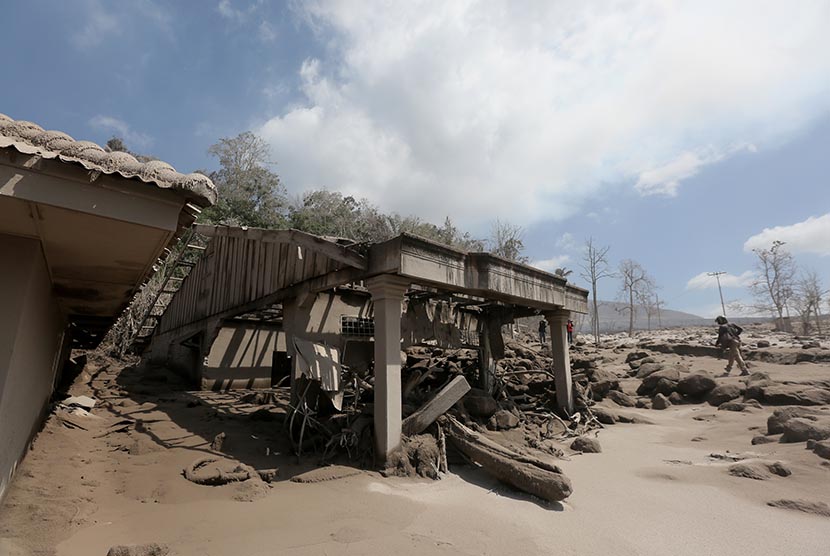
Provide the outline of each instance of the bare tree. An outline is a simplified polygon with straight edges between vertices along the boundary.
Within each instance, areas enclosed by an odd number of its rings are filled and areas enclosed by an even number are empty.
[[[598,247],[594,245],[593,238],[589,238],[585,243],[582,261],[580,264],[582,271],[580,275],[583,279],[590,283],[591,287],[593,304],[592,305],[590,322],[593,336],[594,334],[595,344],[599,345],[599,334],[600,326],[598,304],[597,284],[600,279],[614,276],[608,263],[607,256],[610,246]]]
[[[808,332],[810,319],[814,317],[817,333],[822,335],[821,324],[821,305],[828,292],[823,289],[823,285],[820,278],[816,272],[812,270],[805,270],[795,283],[795,294],[793,297],[793,304],[802,319],[802,326],[806,335]]]
[[[488,246],[491,253],[505,259],[521,263],[527,263],[528,257],[522,255],[525,247],[523,240],[524,230],[521,226],[498,220],[496,220],[491,229],[491,234],[488,240]]]
[[[784,314],[795,293],[795,284],[796,266],[791,254],[783,248],[784,242],[776,240],[769,249],[754,249],[753,252],[757,255],[756,268],[759,277],[749,286],[755,297],[756,302],[755,309],[771,313],[777,320],[778,329],[784,330]]]
[[[620,298],[628,304],[621,311],[628,312],[629,318],[629,327],[628,332],[629,336],[633,336],[634,322],[636,314],[637,302],[645,297],[647,292],[654,288],[653,281],[642,266],[637,262],[630,259],[626,259],[620,262],[618,271],[621,281]]]
[[[652,318],[656,317],[659,319],[661,301],[660,302],[655,290],[658,288],[656,286],[650,279],[636,294],[638,298],[640,306],[644,309],[647,319],[647,327],[648,331],[651,331]]]

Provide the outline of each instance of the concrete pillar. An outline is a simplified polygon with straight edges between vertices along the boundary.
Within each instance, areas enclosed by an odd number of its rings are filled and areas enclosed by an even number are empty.
[[[566,324],[570,317],[570,312],[565,310],[545,312],[544,316],[548,323],[552,352],[557,408],[568,415],[572,415],[574,410],[570,359],[567,338]]]
[[[390,275],[381,275],[370,279],[366,283],[372,297],[374,309],[374,371],[375,375],[374,392],[374,416],[376,451],[376,459],[380,462],[385,462],[392,453],[400,447],[402,418],[401,399],[401,315],[403,296],[410,284],[398,276]]]

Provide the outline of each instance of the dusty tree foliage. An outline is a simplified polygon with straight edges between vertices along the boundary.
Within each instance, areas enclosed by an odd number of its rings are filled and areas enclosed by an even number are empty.
[[[582,271],[579,275],[591,285],[592,299],[592,304],[590,318],[592,332],[596,344],[599,344],[600,323],[599,318],[598,297],[597,288],[599,280],[615,276],[609,265],[607,257],[610,246],[605,246],[599,247],[594,244],[593,238],[590,238],[586,241],[581,264],[580,264]]]
[[[233,138],[222,138],[207,151],[219,160],[220,168],[208,175],[217,187],[218,199],[215,205],[205,210],[199,220],[208,223],[269,228],[285,227],[288,206],[286,192],[277,174],[271,171],[268,167],[271,163],[268,156],[269,147],[267,142],[250,131],[246,131]]]
[[[620,277],[621,283],[619,298],[627,304],[621,311],[627,312],[629,317],[629,328],[628,332],[629,336],[633,336],[634,324],[638,304],[640,300],[650,295],[654,287],[654,283],[652,279],[641,265],[637,262],[630,259],[626,259],[620,262],[617,275]]]
[[[496,219],[491,228],[491,233],[487,243],[488,248],[491,253],[502,258],[520,263],[524,263],[528,262],[528,258],[522,254],[524,250],[524,229],[520,226]]]
[[[784,247],[784,242],[775,240],[769,249],[753,249],[757,257],[756,265],[757,279],[749,286],[755,298],[755,309],[771,313],[776,320],[778,328],[782,330],[785,328],[784,321],[785,312],[795,293],[796,264],[792,256]]]
[[[426,222],[415,216],[402,216],[397,213],[386,214],[366,199],[358,199],[330,190],[317,190],[309,192],[292,202],[289,208],[288,223],[290,227],[318,235],[350,238],[359,242],[377,242],[392,238],[403,233],[411,233],[430,240],[468,251],[483,251],[483,242],[458,229],[448,216],[441,226]]]

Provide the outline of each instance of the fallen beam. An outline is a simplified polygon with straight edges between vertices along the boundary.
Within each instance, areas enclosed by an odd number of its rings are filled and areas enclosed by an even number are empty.
[[[404,435],[411,436],[421,433],[454,405],[470,390],[470,386],[464,377],[459,375],[443,388],[429,401],[414,413],[405,419],[402,424],[402,431]]]
[[[450,415],[441,422],[447,425],[446,435],[457,449],[469,458],[479,464],[485,471],[499,480],[518,489],[548,501],[560,501],[566,499],[572,492],[571,482],[558,467],[533,458],[514,453],[471,430]]]

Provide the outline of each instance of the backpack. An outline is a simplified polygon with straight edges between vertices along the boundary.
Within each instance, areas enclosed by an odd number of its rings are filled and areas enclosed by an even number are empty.
[[[730,322],[727,326],[729,331],[731,335],[736,336],[734,337],[739,338],[741,333],[743,329],[739,326],[735,324],[731,323]]]

